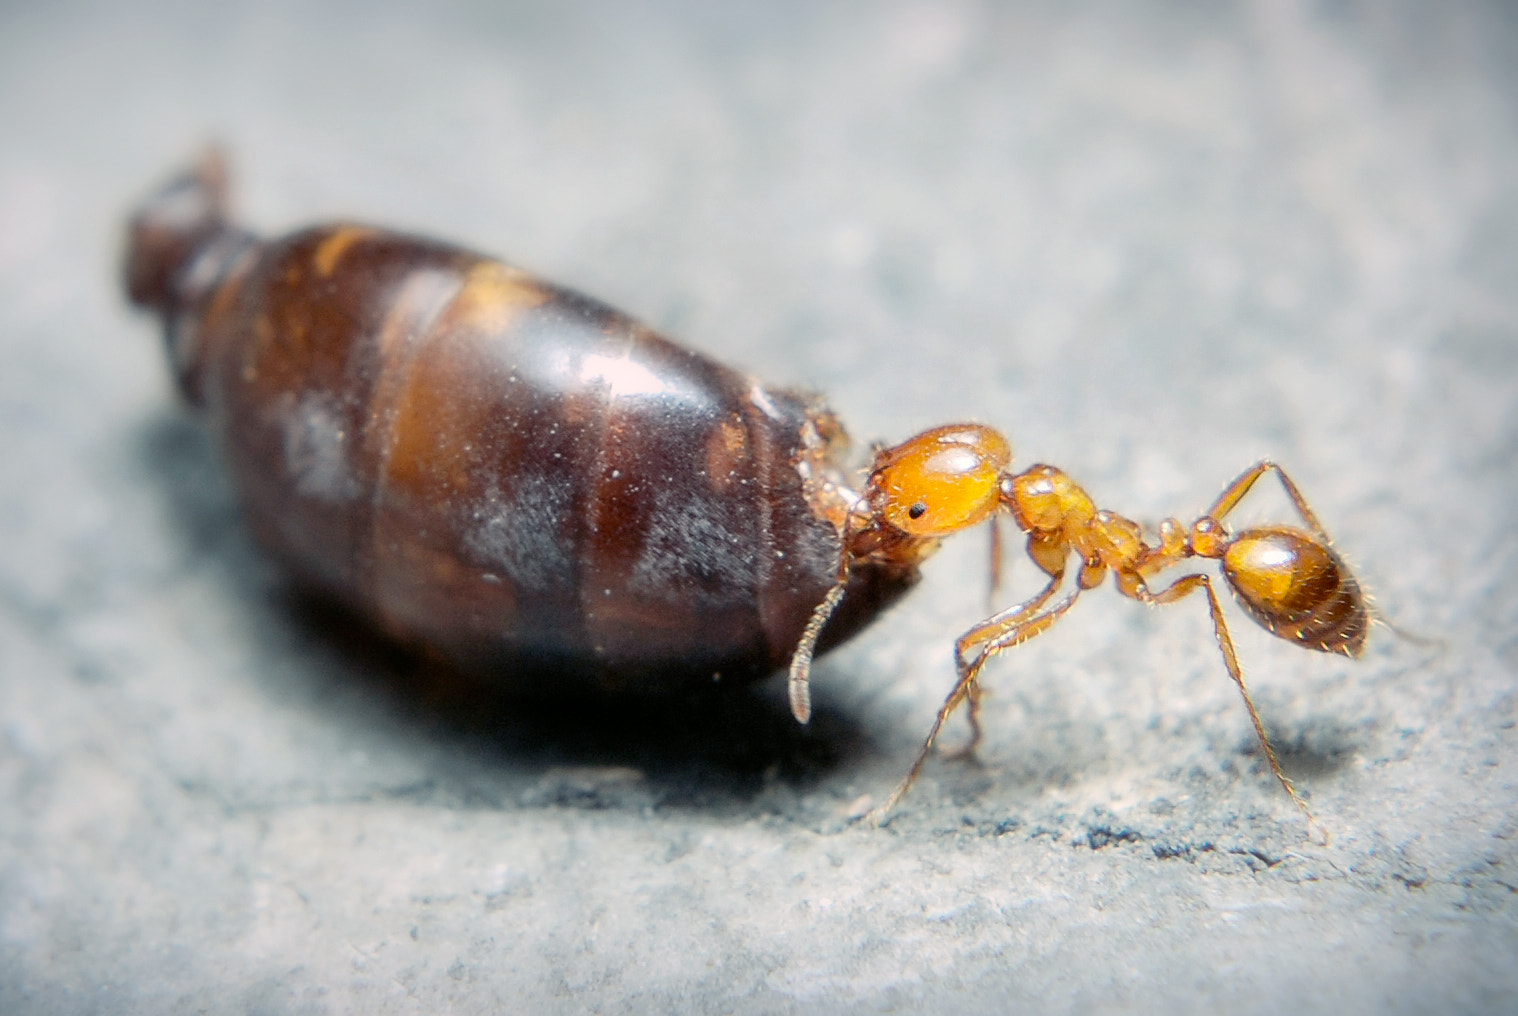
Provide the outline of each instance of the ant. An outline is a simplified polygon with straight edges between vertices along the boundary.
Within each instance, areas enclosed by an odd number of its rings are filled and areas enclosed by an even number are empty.
[[[1012,474],[1010,444],[998,431],[973,423],[937,427],[876,453],[867,484],[850,509],[845,524],[845,551],[837,583],[815,610],[791,662],[789,690],[793,714],[804,723],[810,714],[808,674],[818,635],[844,594],[850,565],[871,560],[913,565],[933,550],[939,539],[988,520],[993,521],[993,570],[999,556],[993,517],[1004,509],[1027,538],[1027,553],[1049,580],[1032,598],[995,614],[965,632],[955,643],[956,681],[910,771],[885,803],[866,816],[877,825],[912,787],[948,717],[967,702],[972,736],[965,753],[973,752],[981,739],[979,675],[993,656],[1045,633],[1069,611],[1082,592],[1099,586],[1110,572],[1121,595],[1150,605],[1171,604],[1199,590],[1205,595],[1225,667],[1238,687],[1270,769],[1311,826],[1313,816],[1281,768],[1246,685],[1213,582],[1207,573],[1189,573],[1156,590],[1150,584],[1164,570],[1192,557],[1219,560],[1223,578],[1250,617],[1272,634],[1312,650],[1360,657],[1371,619],[1365,596],[1291,477],[1273,461],[1262,460],[1241,473],[1189,527],[1171,517],[1160,523],[1157,543],[1147,542],[1139,524],[1112,511],[1098,510],[1091,497],[1062,470],[1042,463]],[[1223,522],[1263,475],[1274,472],[1306,528],[1284,525],[1256,526],[1231,534]],[[1078,561],[1073,590],[1049,607],[1064,581],[1072,554]]]

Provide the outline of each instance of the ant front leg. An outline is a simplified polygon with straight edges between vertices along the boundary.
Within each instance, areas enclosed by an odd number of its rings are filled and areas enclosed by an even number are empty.
[[[1240,691],[1257,737],[1272,771],[1291,799],[1302,812],[1310,825],[1317,824],[1315,819],[1282,770],[1246,684],[1219,600],[1207,575],[1198,573],[1183,576],[1158,593],[1152,593],[1140,584],[1132,595],[1142,602],[1153,605],[1167,604],[1185,598],[1198,588],[1203,590],[1207,598],[1216,638],[1227,669]],[[1254,471],[1256,479],[1268,464],[1263,463]],[[1304,516],[1311,523],[1316,524],[1309,514]]]
[[[973,754],[981,738],[981,726],[979,721],[980,687],[973,677],[966,683],[965,676],[968,671],[976,675],[994,650],[986,646],[1002,634],[1025,621],[1039,610],[1052,596],[1062,581],[1063,572],[1052,576],[1044,589],[1030,599],[996,614],[980,623],[956,640],[955,660],[959,683],[946,706],[951,713],[961,700],[968,699],[969,706],[968,719],[971,730],[971,738],[968,744],[954,755],[965,756]],[[978,654],[972,664],[972,654]]]
[[[945,722],[961,702],[968,700],[973,711],[978,707],[979,695],[976,683],[980,671],[991,658],[1002,651],[1027,641],[1046,631],[1068,611],[1082,590],[1079,586],[1057,605],[1042,613],[1036,613],[1058,587],[1063,575],[1054,575],[1043,591],[1031,599],[980,624],[958,640],[956,646],[957,682],[938,712],[934,724],[909,772],[884,804],[868,813],[866,820],[877,825],[907,793],[918,777]],[[978,718],[972,718],[973,740],[967,751],[973,751],[980,729]],[[967,661],[966,655],[976,650],[975,659]]]

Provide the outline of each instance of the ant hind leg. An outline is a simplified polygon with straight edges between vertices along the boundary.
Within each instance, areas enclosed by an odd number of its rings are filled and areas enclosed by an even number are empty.
[[[1220,521],[1235,508],[1264,474],[1272,471],[1276,474],[1295,509],[1309,529],[1326,544],[1333,543],[1308,504],[1300,489],[1285,471],[1273,461],[1266,459],[1256,463],[1230,483],[1218,497],[1205,515]]]

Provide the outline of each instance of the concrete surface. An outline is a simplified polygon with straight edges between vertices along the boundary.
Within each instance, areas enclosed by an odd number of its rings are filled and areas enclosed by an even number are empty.
[[[1505,3],[1121,3],[431,4],[376,3],[6,5],[0,17],[0,1011],[7,1013],[363,1012],[1494,1012],[1518,1008],[1515,668],[1518,664],[1518,20]],[[863,442],[966,416],[1006,428],[1023,460],[1060,463],[1110,507],[1149,521],[1199,511],[1242,466],[1267,453],[1287,464],[1388,615],[1443,647],[1378,635],[1360,663],[1300,652],[1231,615],[1261,710],[1332,842],[1318,845],[1264,767],[1198,601],[1153,612],[1100,590],[1055,631],[993,665],[979,765],[937,759],[887,829],[849,823],[903,773],[948,683],[951,639],[985,610],[984,536],[956,539],[897,611],[818,669],[818,721],[795,730],[775,681],[750,697],[674,710],[527,709],[473,698],[292,597],[247,540],[210,447],[171,396],[154,327],[125,308],[115,278],[119,224],[135,198],[214,136],[232,149],[244,218],[264,231],[347,214],[463,240],[582,288],[767,379],[823,389]],[[1012,568],[1006,602],[1035,581],[1025,560]]]

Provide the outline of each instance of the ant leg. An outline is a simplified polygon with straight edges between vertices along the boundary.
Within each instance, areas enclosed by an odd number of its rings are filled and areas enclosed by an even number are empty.
[[[1241,693],[1252,724],[1271,770],[1296,806],[1301,810],[1310,826],[1317,824],[1311,812],[1296,792],[1291,782],[1283,772],[1246,685],[1221,607],[1208,576],[1204,574],[1191,574],[1180,578],[1159,593],[1151,593],[1141,587],[1137,599],[1148,604],[1159,605],[1170,603],[1183,598],[1199,587],[1206,593],[1215,632],[1215,636],[1228,671]]]
[[[1274,471],[1298,513],[1311,531],[1326,544],[1332,543],[1325,530],[1309,506],[1297,485],[1279,465],[1270,460],[1262,460],[1251,467],[1229,484],[1205,514],[1220,521],[1238,505],[1259,478],[1267,472]]]
[[[982,697],[982,689],[977,680],[967,687],[965,699],[967,703],[967,721],[971,731],[970,739],[963,747],[945,754],[945,758],[956,760],[973,759],[983,733],[979,716]]]
[[[993,605],[1000,587],[1003,567],[1003,538],[999,515],[993,514],[989,520],[990,534],[990,577],[987,604],[988,608]]]
[[[1063,577],[1063,573],[1052,577],[1043,590],[1027,601],[1005,610],[978,624],[956,641],[955,656],[957,671],[961,673],[970,666],[971,653],[984,643],[996,638],[1000,633],[1030,617],[1046,603],[1057,589]],[[977,682],[968,686],[965,697],[968,701],[968,719],[972,737],[964,747],[952,753],[950,757],[959,758],[973,755],[981,739],[982,730],[979,718],[981,690]]]
[[[956,640],[955,655],[957,669],[961,672],[969,665],[971,653],[984,644],[997,638],[1002,632],[1032,616],[1050,599],[1063,579],[1063,572],[1052,576],[1044,588],[1037,594],[1024,602],[1004,610],[982,621]]]
[[[960,659],[958,681],[938,712],[935,722],[908,774],[896,788],[885,803],[867,814],[866,820],[877,825],[907,793],[921,772],[930,754],[932,746],[947,719],[963,700],[974,700],[977,693],[973,690],[980,670],[997,653],[1030,640],[1048,629],[1068,611],[1082,591],[1078,586],[1061,602],[1049,610],[1026,619],[1018,619],[1038,608],[1026,604],[1009,612],[1000,624],[1000,633],[985,643],[974,660],[967,665]],[[1028,604],[1045,601],[1059,580],[1057,576],[1048,588]],[[967,635],[959,641],[963,643],[971,636]],[[976,631],[992,624],[988,622]]]

